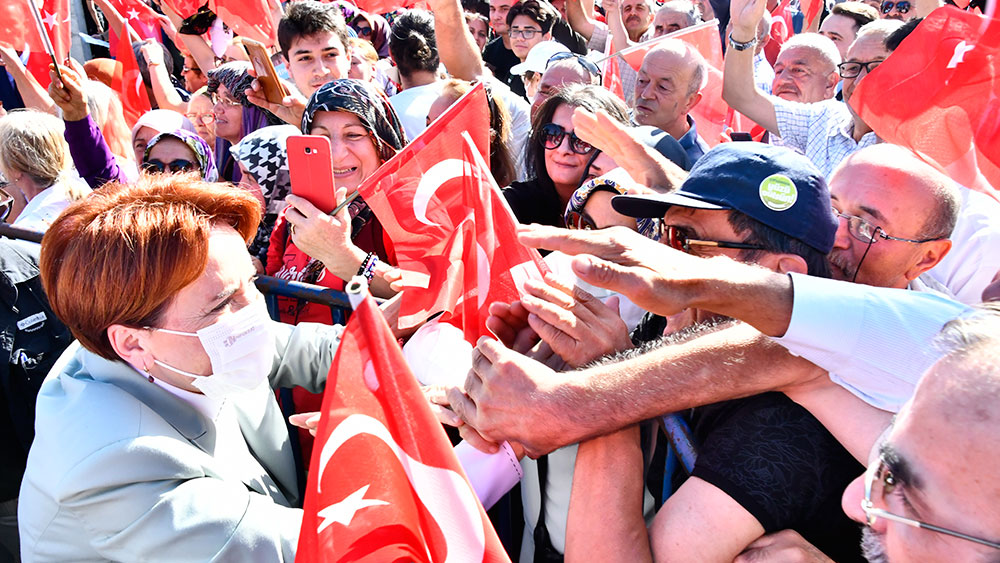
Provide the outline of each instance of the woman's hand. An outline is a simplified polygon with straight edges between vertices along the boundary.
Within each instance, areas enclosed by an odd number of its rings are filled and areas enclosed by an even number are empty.
[[[85,119],[89,113],[86,95],[83,89],[83,77],[70,67],[59,65],[59,71],[62,77],[61,81],[54,70],[50,70],[50,84],[48,88],[48,94],[56,105],[62,110],[64,121],[79,121]]]
[[[309,256],[322,262],[328,270],[348,282],[364,261],[366,254],[351,241],[351,222],[347,206],[343,207],[335,216],[327,215],[304,198],[294,195],[288,195],[286,201],[291,207],[286,211],[285,216],[293,243]],[[340,203],[346,196],[346,188],[338,188],[336,194],[336,200]]]
[[[308,413],[304,413],[294,414],[289,417],[289,422],[295,426],[308,430],[312,436],[316,436],[318,426],[321,416],[321,412],[312,412]]]

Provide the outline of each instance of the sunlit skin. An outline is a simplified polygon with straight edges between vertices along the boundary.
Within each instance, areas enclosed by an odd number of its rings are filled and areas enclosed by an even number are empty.
[[[693,61],[684,53],[673,49],[657,48],[648,53],[644,59],[637,79],[634,105],[636,121],[640,124],[658,127],[678,139],[688,131],[687,114],[701,98],[700,92],[688,95],[693,73]]]
[[[480,51],[482,51],[489,39],[489,27],[488,23],[479,19],[473,19],[468,22],[468,28],[478,46]]]
[[[623,226],[633,230],[637,228],[635,218],[620,214],[614,210],[611,204],[611,200],[616,194],[606,190],[597,190],[591,193],[583,209],[583,214],[590,219],[593,224],[599,229],[617,226]]]
[[[654,31],[653,37],[659,37],[688,27],[688,20],[686,14],[667,8],[662,8],[657,11],[652,23]]]
[[[167,165],[178,160],[184,160],[192,163],[192,170],[199,170],[199,164],[196,156],[193,150],[186,144],[178,139],[170,137],[161,138],[150,150],[147,161],[151,161],[156,160]]]
[[[194,92],[207,84],[207,77],[198,67],[196,62],[192,56],[188,55],[183,56],[184,65],[181,74],[185,82],[185,87],[188,92]]]
[[[428,125],[436,119],[449,107],[458,99],[448,94],[441,94],[431,105],[428,112],[427,123]]]
[[[575,108],[567,104],[561,104],[554,112],[551,122],[562,127],[567,132],[558,148],[544,150],[544,157],[546,172],[553,183],[564,208],[573,192],[577,189],[590,155],[581,155],[572,151],[570,147],[570,133],[574,130],[572,122],[572,115]]]
[[[794,46],[783,50],[776,59],[774,67],[775,78],[772,83],[772,94],[785,100],[806,103],[814,103],[833,97],[839,78],[834,68],[824,68],[829,66],[814,49],[804,46]]]
[[[292,42],[287,54],[288,62],[287,69],[294,84],[307,99],[320,87],[330,81],[347,77],[351,66],[349,51],[336,34],[329,32],[322,32],[309,36],[300,36]]]
[[[217,101],[213,109],[215,117],[215,134],[235,145],[243,136],[242,128],[243,106],[236,101],[224,84],[220,84],[216,93]]]
[[[532,117],[537,112],[543,102],[565,85],[575,83],[590,83],[590,76],[586,70],[574,62],[571,66],[559,62],[552,65],[544,72],[539,83],[537,92],[533,99],[531,110]]]
[[[819,33],[831,39],[837,46],[842,59],[846,59],[848,49],[856,37],[857,30],[857,26],[855,22],[852,18],[838,14],[830,14],[822,23],[819,30]]]
[[[532,47],[543,41],[551,39],[551,33],[541,33],[541,26],[528,16],[522,15],[518,15],[512,21],[509,29],[510,37],[510,48],[519,59],[520,61],[524,61]],[[522,36],[515,31],[525,30],[529,32],[536,31],[530,39]]]
[[[366,82],[370,82],[375,70],[374,64],[369,61],[363,56],[358,53],[353,53],[351,57],[351,66],[348,74],[348,78],[361,80]]]
[[[494,32],[499,35],[506,36],[508,32],[508,26],[506,22],[507,14],[512,6],[516,3],[512,0],[489,0],[489,23]]]
[[[651,24],[653,19],[653,14],[648,3],[644,0],[626,0],[621,4],[622,18],[626,30],[630,38],[634,41],[638,41],[640,37],[644,34]]]
[[[187,115],[194,126],[196,133],[212,147],[214,147],[216,136],[215,132],[214,111],[214,104],[209,96],[199,95],[194,97],[188,102]],[[199,118],[198,116],[207,116],[206,119]]]
[[[375,144],[371,136],[355,114],[341,111],[321,111],[316,113],[309,134],[327,136],[331,141],[331,154],[336,188],[345,188],[350,192],[356,188],[379,167],[381,163]]]
[[[885,47],[881,37],[876,34],[872,34],[857,39],[851,46],[848,51],[848,55],[845,62],[865,62],[883,60],[888,57],[890,53]],[[867,74],[867,70],[862,68],[860,74],[854,78],[843,78],[843,88],[842,88],[844,100],[849,101],[857,85]]]
[[[253,281],[255,273],[244,239],[231,227],[219,224],[214,226],[208,240],[208,254],[204,272],[193,282],[179,291],[170,301],[156,327],[185,332],[193,332],[213,324],[221,318],[233,314],[251,303],[264,300]],[[155,365],[154,359],[181,370],[200,375],[210,375],[212,371],[211,362],[198,338],[113,324],[108,330],[112,342],[119,342],[116,351],[134,367],[140,370],[147,369],[152,376],[171,385],[196,393],[201,393],[190,384],[194,379]]]
[[[141,126],[136,132],[133,137],[132,144],[136,163],[142,163],[145,149],[151,139],[158,134],[155,130],[147,126]]]

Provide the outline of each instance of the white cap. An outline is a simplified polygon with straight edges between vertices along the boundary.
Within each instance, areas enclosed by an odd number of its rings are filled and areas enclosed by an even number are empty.
[[[515,65],[510,69],[511,74],[518,75],[522,75],[529,70],[538,73],[543,73],[546,69],[548,61],[553,55],[563,52],[570,52],[569,48],[557,41],[549,40],[540,42],[531,48],[524,62]]]

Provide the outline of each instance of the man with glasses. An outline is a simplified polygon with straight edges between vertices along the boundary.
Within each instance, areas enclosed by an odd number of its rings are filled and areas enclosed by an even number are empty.
[[[529,53],[535,45],[552,39],[551,29],[559,14],[547,2],[536,0],[524,0],[514,5],[508,12],[507,17],[508,30],[511,50],[518,59],[520,64],[524,63]],[[515,73],[512,66],[507,83],[511,90],[522,96],[526,95],[525,86],[519,74]]]
[[[766,0],[733,0],[731,11],[732,30],[728,36],[729,47],[725,59],[723,87],[723,98],[733,109],[742,113],[780,138],[772,142],[803,152],[827,177],[849,153],[880,142],[869,126],[856,115],[847,103],[858,83],[891,54],[883,42],[901,23],[882,20],[870,23],[862,27],[848,50],[846,60],[837,67],[843,82],[843,101],[827,100],[810,103],[800,103],[766,95],[754,86],[752,60],[756,26],[766,8]]]

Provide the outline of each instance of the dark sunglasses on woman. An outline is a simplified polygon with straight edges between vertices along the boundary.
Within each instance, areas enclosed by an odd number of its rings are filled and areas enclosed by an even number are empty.
[[[177,159],[167,163],[161,161],[156,159],[152,159],[143,163],[142,168],[148,172],[158,172],[179,173],[191,171],[198,169],[198,164],[184,159]]]
[[[552,123],[542,126],[540,140],[543,146],[547,150],[554,150],[561,146],[565,137],[568,133],[570,141],[570,147],[573,152],[580,155],[585,155],[589,154],[594,150],[593,146],[577,137],[573,132],[567,133],[562,126]]]

